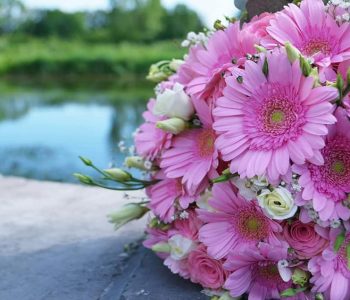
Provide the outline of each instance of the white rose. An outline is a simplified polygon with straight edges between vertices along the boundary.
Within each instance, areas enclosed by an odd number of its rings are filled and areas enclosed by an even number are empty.
[[[277,220],[282,220],[290,218],[295,215],[296,211],[297,211],[297,207],[291,194],[287,189],[282,187],[279,187],[271,191],[267,189],[263,190],[261,194],[257,197],[259,204],[264,210],[267,215],[271,218]]]
[[[184,91],[184,86],[178,83],[176,83],[172,89],[167,89],[162,93],[157,96],[157,100],[153,110],[154,115],[162,115],[166,116],[170,118],[180,118],[186,120],[190,120],[194,112],[194,108],[190,98]]]
[[[168,241],[171,250],[170,251],[170,255],[172,259],[177,260],[182,260],[186,258],[189,254],[189,253],[195,249],[196,245],[191,239],[186,238],[181,235],[177,234],[177,235],[172,236]]]

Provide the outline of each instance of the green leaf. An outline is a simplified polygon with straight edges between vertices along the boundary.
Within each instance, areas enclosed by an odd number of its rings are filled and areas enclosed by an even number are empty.
[[[350,271],[350,243],[348,244],[347,244],[346,248],[347,262],[347,266]]]
[[[304,287],[295,289],[291,288],[287,289],[281,293],[280,294],[281,297],[292,297],[298,294],[299,293],[303,292],[308,289],[307,288],[307,287]]]
[[[266,57],[264,63],[263,68],[263,72],[266,77],[268,76],[269,72],[269,67],[267,58]]]
[[[334,246],[334,251],[337,252],[338,252],[345,240],[345,233],[343,232],[339,234],[336,239]]]

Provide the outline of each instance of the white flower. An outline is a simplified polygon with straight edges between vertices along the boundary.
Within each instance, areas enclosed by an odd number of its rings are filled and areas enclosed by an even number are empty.
[[[196,202],[197,206],[202,209],[209,211],[214,211],[213,207],[210,206],[209,201],[212,197],[212,192],[208,190],[203,194],[201,196]]]
[[[177,234],[177,235],[172,236],[168,241],[171,250],[170,251],[170,255],[172,259],[177,260],[182,260],[186,258],[189,254],[189,253],[195,249],[196,245],[191,239],[186,238],[181,235]]]
[[[262,176],[255,176],[255,177],[249,180],[250,179],[242,179],[239,177],[234,178],[233,181],[236,186],[239,190],[239,194],[247,200],[251,201],[252,200],[257,198],[257,192],[268,186],[269,184],[266,178]]]
[[[263,190],[261,194],[257,197],[259,204],[270,218],[277,220],[282,220],[290,218],[296,214],[297,208],[291,193],[287,189],[282,187],[279,187],[271,191],[267,189]]]
[[[167,89],[162,93],[157,96],[157,100],[153,110],[153,113],[156,115],[166,116],[170,118],[177,117],[186,120],[190,119],[194,113],[194,108],[190,98],[184,91],[184,86],[176,82],[172,90]]]
[[[278,263],[278,270],[281,277],[284,282],[289,282],[291,280],[292,276],[292,272],[290,268],[288,268],[289,265],[287,260],[280,260]]]

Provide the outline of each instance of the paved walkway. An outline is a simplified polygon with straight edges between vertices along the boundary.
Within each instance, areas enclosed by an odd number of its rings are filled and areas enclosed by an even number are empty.
[[[135,222],[116,233],[107,221],[106,215],[116,210],[125,203],[120,193],[76,185],[33,181],[17,178],[0,178],[0,300],[89,300],[148,299],[153,300],[176,299],[207,299],[199,293],[199,288],[182,280],[164,268],[160,260],[150,252],[133,245],[143,237],[144,220]],[[126,252],[124,246],[132,242],[131,250]]]

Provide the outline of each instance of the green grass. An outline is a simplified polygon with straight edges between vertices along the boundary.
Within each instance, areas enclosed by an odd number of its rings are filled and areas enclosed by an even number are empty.
[[[181,58],[184,54],[184,50],[180,47],[178,42],[173,41],[165,42],[161,42],[149,45],[123,43],[118,45],[110,44],[88,44],[77,41],[63,41],[55,39],[41,40],[14,41],[10,39],[0,39],[0,76],[17,77],[40,77],[46,79],[55,78],[66,79],[78,77],[90,77],[93,79],[115,78],[115,77],[127,79],[134,78],[142,78],[146,75],[150,65],[160,60],[175,58]]]

